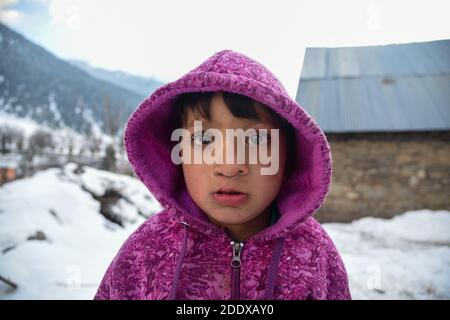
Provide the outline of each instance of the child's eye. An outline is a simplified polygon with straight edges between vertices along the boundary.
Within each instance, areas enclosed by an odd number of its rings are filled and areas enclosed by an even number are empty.
[[[247,143],[252,144],[259,145],[267,143],[270,141],[270,135],[269,135],[259,132],[259,133],[246,137]]]
[[[205,131],[201,131],[203,132],[198,132],[193,134],[191,137],[191,142],[192,142],[199,145],[205,145],[214,141],[214,136],[212,135],[205,134],[204,135]]]

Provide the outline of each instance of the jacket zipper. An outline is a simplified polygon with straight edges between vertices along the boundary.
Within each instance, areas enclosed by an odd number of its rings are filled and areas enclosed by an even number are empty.
[[[241,258],[241,254],[244,244],[243,242],[239,242],[231,241],[232,249],[232,259],[231,263],[232,271],[232,300],[239,300],[240,298],[240,276]]]

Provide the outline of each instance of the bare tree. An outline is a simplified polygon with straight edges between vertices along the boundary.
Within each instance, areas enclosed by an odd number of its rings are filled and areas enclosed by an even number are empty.
[[[48,132],[44,130],[38,129],[30,136],[29,141],[29,149],[31,149],[35,151],[35,153],[41,153],[44,149],[52,147],[53,139],[52,140],[52,135]]]
[[[97,137],[97,135],[93,133],[91,133],[91,134],[87,136],[87,139],[85,143],[86,147],[90,150],[91,154],[92,157],[96,157],[101,147],[102,141],[100,137]]]
[[[8,136],[8,130],[9,130],[8,126],[3,126],[1,127],[0,128],[0,145],[1,153],[3,153],[3,154],[7,152],[7,145],[9,137]]]
[[[18,150],[23,148],[23,132],[19,129],[12,127],[8,125],[2,125],[4,126],[0,126],[0,148],[2,153],[11,152],[14,146],[14,149]]]
[[[105,96],[104,100],[103,109],[103,122],[105,127],[105,131],[108,135],[112,135],[111,136],[116,134],[120,126],[121,110],[119,109],[114,111],[115,115],[113,116],[108,96]]]
[[[20,132],[17,137],[16,144],[16,148],[18,152],[22,153],[24,150],[24,140],[25,140],[23,132]]]
[[[74,151],[75,143],[75,138],[73,134],[69,131],[67,131],[67,141],[68,155],[69,161],[73,160]]]
[[[110,171],[116,171],[117,167],[116,166],[116,160],[115,149],[113,145],[111,144],[110,144],[106,147],[105,151],[105,155],[102,162],[102,169]]]

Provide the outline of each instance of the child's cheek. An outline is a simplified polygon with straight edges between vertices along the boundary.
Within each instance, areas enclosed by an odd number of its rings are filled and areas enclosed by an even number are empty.
[[[187,185],[195,186],[197,185],[198,186],[203,185],[204,181],[206,178],[207,172],[207,168],[205,168],[205,165],[199,164],[183,164],[182,166],[185,180]]]

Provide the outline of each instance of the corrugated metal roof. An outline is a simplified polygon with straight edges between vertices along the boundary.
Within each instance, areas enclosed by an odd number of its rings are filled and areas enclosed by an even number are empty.
[[[313,117],[325,132],[395,131],[450,130],[450,39],[430,42],[361,47],[323,48],[307,48],[298,89],[296,99]]]

